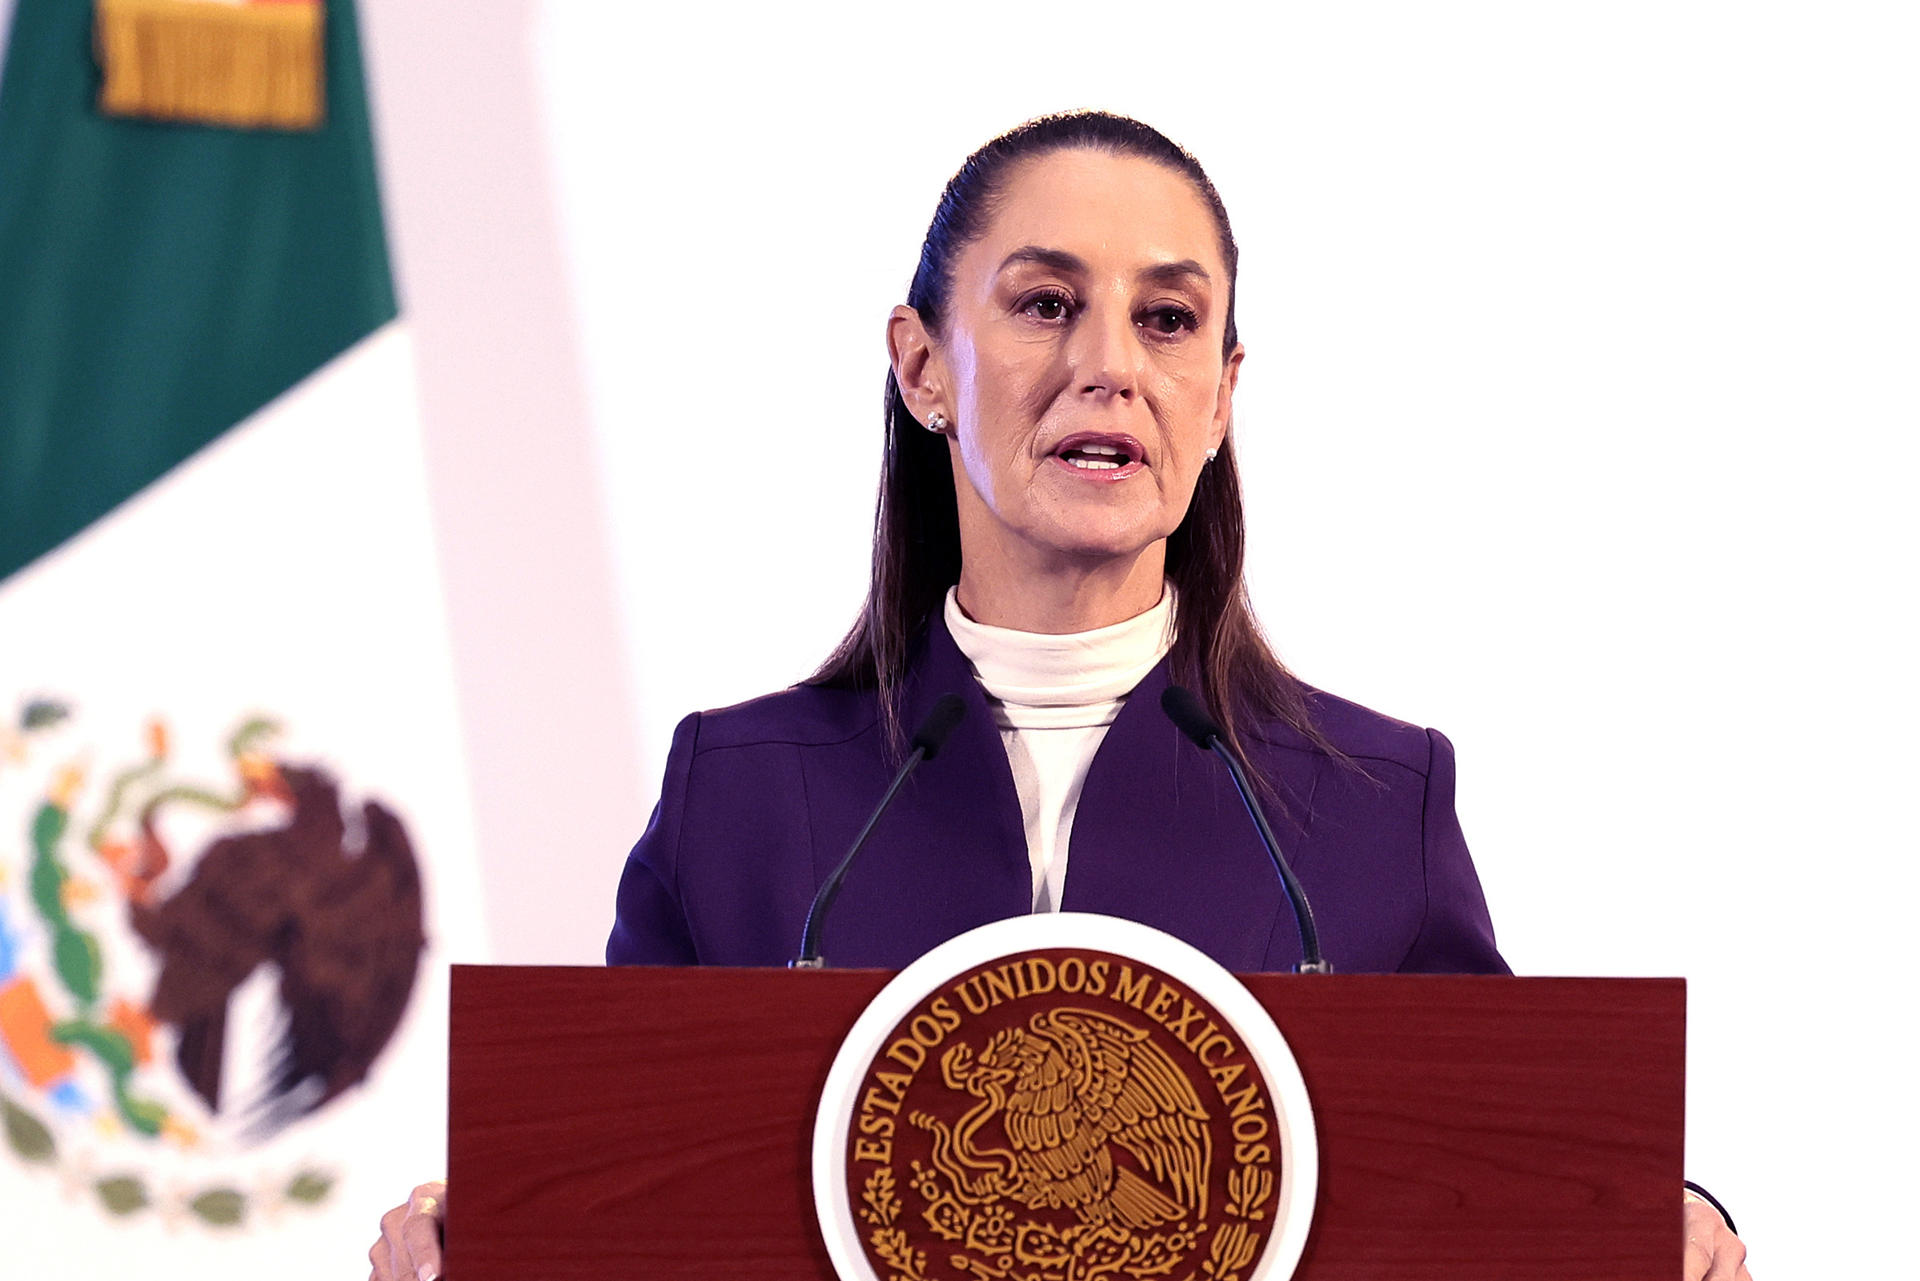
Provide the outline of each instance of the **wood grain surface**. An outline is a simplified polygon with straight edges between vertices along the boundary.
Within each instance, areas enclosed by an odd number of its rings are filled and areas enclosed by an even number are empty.
[[[609,1278],[832,1278],[810,1197],[810,1147],[816,1101],[842,1036],[891,975],[884,972],[454,966],[452,987],[448,1281],[605,1281]],[[1317,1281],[1669,1280],[1678,1272],[1684,1111],[1685,989],[1681,980],[1524,979],[1483,977],[1251,975],[1242,979],[1275,1019],[1301,1067],[1318,1129],[1321,1170],[1312,1234],[1296,1277]]]

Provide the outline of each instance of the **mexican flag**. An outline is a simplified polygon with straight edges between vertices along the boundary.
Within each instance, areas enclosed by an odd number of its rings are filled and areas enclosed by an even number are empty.
[[[389,262],[355,13],[345,0],[16,0],[0,79],[0,1206],[0,1251],[10,1275],[202,1275],[250,1268],[327,1278],[362,1269],[379,1211],[443,1166],[445,959],[483,949],[468,794],[415,403],[413,360]]]

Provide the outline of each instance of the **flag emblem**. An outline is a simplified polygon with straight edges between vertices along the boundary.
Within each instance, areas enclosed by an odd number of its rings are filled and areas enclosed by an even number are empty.
[[[226,1228],[287,1206],[324,1202],[335,1179],[324,1160],[287,1160],[280,1137],[363,1081],[399,1026],[414,987],[425,942],[420,870],[404,823],[377,799],[347,805],[333,770],[280,755],[281,728],[267,717],[241,717],[220,743],[180,754],[164,721],[154,720],[113,755],[75,735],[66,707],[43,699],[26,707],[0,745],[0,1087],[0,1130],[12,1155],[85,1187],[110,1216],[155,1212]]]

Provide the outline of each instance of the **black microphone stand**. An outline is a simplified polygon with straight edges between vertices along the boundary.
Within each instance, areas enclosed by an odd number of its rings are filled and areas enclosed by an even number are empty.
[[[1277,841],[1239,760],[1226,744],[1224,731],[1214,722],[1196,696],[1180,686],[1169,686],[1162,696],[1162,708],[1178,728],[1198,746],[1215,753],[1225,763],[1239,795],[1255,825],[1294,911],[1304,957],[1294,972],[1332,974],[1333,968],[1321,955],[1312,910],[1303,888],[1282,856]]]
[[[799,957],[789,962],[789,969],[824,969],[825,962],[820,954],[820,935],[827,915],[853,862],[869,838],[877,823],[907,779],[923,761],[932,759],[966,713],[965,704],[958,695],[949,693],[938,699],[915,733],[910,754],[846,854],[821,885],[810,907],[803,930]]]

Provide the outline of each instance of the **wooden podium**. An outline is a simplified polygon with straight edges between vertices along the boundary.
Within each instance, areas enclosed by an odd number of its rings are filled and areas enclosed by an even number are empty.
[[[891,976],[888,972],[456,966],[452,969],[448,1267],[452,1281],[832,1279],[812,1200],[809,1166],[816,1101],[843,1035]],[[1670,1281],[1680,1264],[1686,989],[1683,981],[1416,976],[1241,976],[1286,1037],[1304,1077],[1317,1127],[1321,1171],[1310,1239],[1295,1277],[1306,1279]]]

